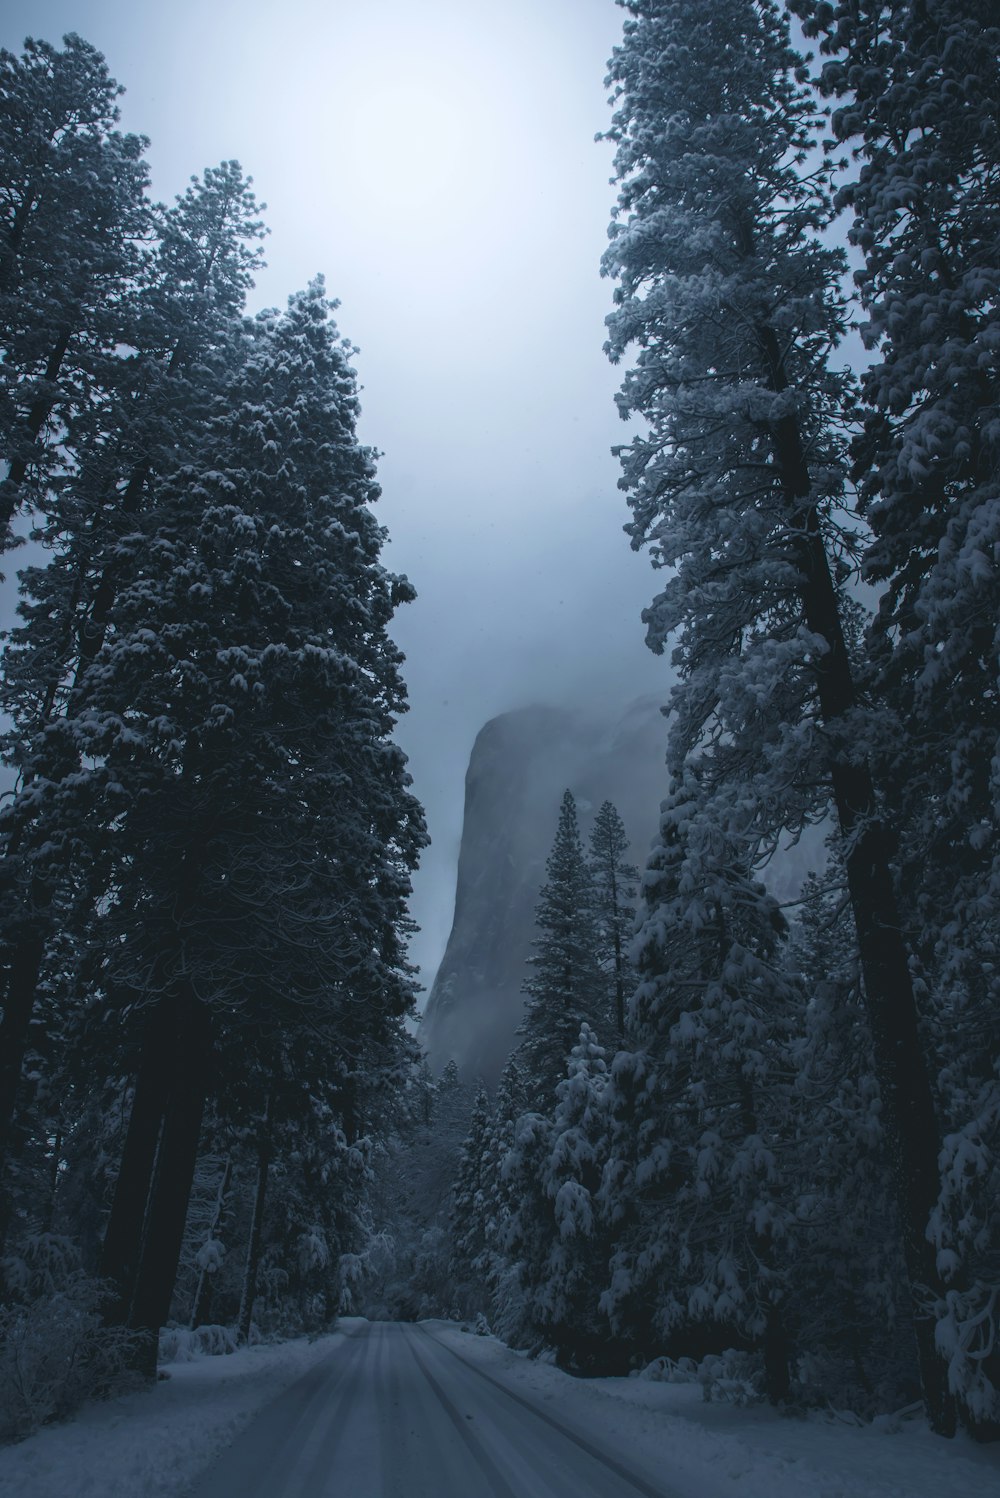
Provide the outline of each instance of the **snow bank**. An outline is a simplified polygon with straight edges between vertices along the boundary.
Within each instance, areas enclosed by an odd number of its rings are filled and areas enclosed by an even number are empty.
[[[1000,1491],[1000,1446],[979,1446],[964,1437],[949,1442],[935,1436],[920,1421],[906,1421],[895,1434],[883,1427],[856,1428],[832,1416],[788,1417],[762,1406],[744,1407],[705,1401],[699,1384],[616,1378],[581,1380],[509,1350],[494,1338],[465,1333],[448,1321],[425,1322],[434,1337],[489,1374],[539,1402],[546,1412],[660,1482],[670,1491],[688,1492],[701,1498],[909,1498],[996,1498]]]
[[[249,1423],[255,1412],[332,1351],[345,1338],[342,1330],[312,1342],[305,1339],[242,1349],[227,1356],[208,1357],[166,1365],[167,1378],[150,1389],[86,1407],[70,1422],[41,1430],[21,1444],[0,1449],[0,1498],[138,1498],[177,1498],[212,1459]]]

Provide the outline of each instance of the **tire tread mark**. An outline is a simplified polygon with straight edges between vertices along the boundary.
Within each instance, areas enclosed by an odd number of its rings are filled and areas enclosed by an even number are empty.
[[[449,1353],[469,1371],[474,1373],[562,1435],[623,1481],[630,1485],[645,1498],[673,1498],[666,1490],[653,1486],[644,1479],[576,1433],[532,1402],[515,1392],[503,1383],[480,1369],[447,1344],[435,1337],[420,1324],[416,1322],[416,1329],[425,1335],[436,1346]]]
[[[204,1466],[197,1471],[183,1491],[186,1498],[209,1498],[216,1492],[216,1484],[225,1469],[241,1459],[244,1438],[248,1437],[259,1420],[267,1418],[276,1404],[293,1405],[295,1410],[285,1434],[289,1439],[329,1399],[330,1389],[327,1382],[330,1366],[342,1353],[344,1344],[355,1340],[362,1328],[341,1333],[344,1340],[325,1353],[308,1369],[251,1414],[248,1423]],[[272,1494],[278,1491],[272,1483],[280,1484],[282,1475],[278,1470],[282,1457],[281,1450],[275,1447],[263,1464],[258,1463],[253,1474],[254,1480],[261,1484],[261,1491]],[[338,1390],[343,1378],[338,1375],[334,1385]]]
[[[359,1359],[363,1370],[370,1357],[370,1341],[366,1332],[361,1348],[354,1359],[346,1359],[331,1383],[316,1392],[323,1397],[314,1401],[316,1408],[307,1410],[307,1420],[298,1419],[277,1454],[279,1460],[285,1460],[285,1451],[295,1431],[304,1426],[302,1438],[290,1465],[285,1466],[277,1488],[261,1484],[254,1490],[269,1498],[276,1494],[281,1498],[300,1498],[305,1486],[321,1471],[320,1462],[331,1458],[344,1435],[350,1411],[355,1401],[361,1380],[355,1361]],[[357,1341],[359,1333],[352,1333],[350,1337],[351,1342]]]
[[[479,1441],[472,1435],[465,1420],[431,1373],[425,1361],[412,1342],[409,1348],[423,1374],[464,1443],[478,1462],[489,1485],[497,1498],[519,1498],[518,1494],[507,1482]]]

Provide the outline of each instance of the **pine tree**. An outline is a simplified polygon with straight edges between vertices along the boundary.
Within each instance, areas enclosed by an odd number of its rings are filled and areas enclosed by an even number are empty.
[[[118,813],[99,807],[104,771],[82,758],[75,724],[89,706],[85,677],[102,644],[125,564],[126,539],[159,483],[197,461],[196,450],[205,439],[205,421],[240,356],[238,318],[257,258],[254,242],[261,233],[253,194],[236,163],[226,163],[193,185],[163,217],[161,240],[149,264],[132,322],[114,332],[141,345],[115,393],[76,422],[74,470],[61,479],[50,506],[46,540],[53,556],[46,566],[25,569],[21,583],[23,625],[14,630],[4,658],[0,700],[12,723],[4,745],[6,762],[19,773],[18,793],[0,814],[4,1009],[0,1033],[0,1164],[6,1157],[22,1072],[22,1059],[47,953],[59,931],[75,931],[82,941],[87,918],[111,886],[106,828]]]
[[[594,889],[594,903],[598,926],[601,965],[611,978],[613,993],[613,1011],[619,1039],[625,1038],[626,989],[630,986],[631,974],[627,950],[635,912],[632,904],[639,871],[627,861],[629,842],[621,817],[611,801],[605,801],[600,808],[591,831],[589,846],[589,863]]]
[[[836,99],[833,132],[854,150],[858,174],[841,189],[840,202],[854,215],[849,235],[864,257],[856,278],[871,359],[863,376],[864,421],[853,447],[862,505],[873,535],[864,560],[865,576],[882,590],[872,636],[875,687],[892,707],[892,723],[878,746],[883,779],[891,787],[908,929],[935,991],[948,1145],[942,1205],[935,1223],[947,1293],[939,1338],[948,1349],[951,1384],[975,1422],[1000,1425],[1000,1358],[983,1354],[1000,1336],[1000,1232],[995,1218],[996,1174],[983,1163],[1000,1145],[1000,1089],[994,1063],[1000,1044],[996,928],[1000,879],[1000,796],[996,665],[1000,606],[995,557],[1000,543],[1000,299],[1000,128],[994,103],[1000,86],[1000,36],[995,7],[984,0],[951,0],[911,5],[864,0],[859,4],[796,4],[810,34],[822,37],[822,88]]]
[[[487,1165],[487,1146],[491,1130],[492,1116],[489,1096],[481,1083],[474,1097],[468,1132],[461,1148],[451,1194],[450,1223],[453,1248],[452,1261],[460,1279],[477,1283],[481,1278],[486,1247],[485,1228],[485,1201],[488,1188]]]
[[[542,1185],[550,1207],[553,1234],[540,1282],[534,1289],[533,1302],[545,1310],[540,1320],[548,1335],[556,1344],[562,1365],[607,1373],[615,1368],[607,1320],[598,1307],[606,1277],[610,1246],[608,1229],[600,1207],[600,1188],[609,1150],[606,1055],[585,1023],[567,1062],[567,1075],[558,1085],[551,1129],[550,1154],[543,1168]]]
[[[747,848],[749,864],[833,801],[842,834],[914,1308],[924,1392],[936,1428],[950,1429],[953,1418],[925,1298],[942,1287],[925,1231],[938,1194],[939,1133],[890,870],[890,843],[864,753],[867,727],[859,714],[845,630],[843,489],[845,460],[837,430],[850,408],[850,379],[831,368],[828,355],[845,327],[839,287],[845,260],[817,237],[830,217],[830,163],[815,156],[816,112],[780,12],[769,1],[721,0],[707,11],[685,0],[635,0],[610,68],[617,106],[610,135],[618,145],[619,213],[603,268],[620,280],[607,348],[613,360],[639,347],[618,398],[622,416],[642,415],[650,429],[621,450],[634,547],[646,544],[671,578],[645,615],[649,646],[661,652],[669,636],[681,681],[672,699],[671,769],[678,776],[686,759],[696,763],[724,837]]]
[[[508,1060],[498,1082],[493,1102],[491,1125],[484,1152],[482,1171],[483,1189],[483,1231],[484,1245],[482,1271],[490,1295],[491,1323],[506,1341],[517,1343],[523,1322],[521,1294],[507,1253],[507,1227],[516,1204],[516,1193],[511,1181],[505,1175],[505,1162],[513,1147],[517,1122],[526,1107],[526,1083],[516,1052]]]
[[[784,923],[773,901],[740,864],[740,853],[720,837],[712,807],[691,775],[663,803],[660,835],[644,877],[644,916],[636,942],[639,979],[629,1025],[635,1047],[616,1056],[608,1098],[612,1142],[602,1195],[605,1212],[617,1228],[611,1282],[603,1303],[620,1333],[639,1338],[717,1322],[760,1344],[770,1397],[777,1402],[789,1396],[789,1335],[785,1310],[790,1274],[789,1215],[784,1192],[787,1051],[792,993],[779,961]]]
[[[119,548],[122,572],[109,632],[88,676],[88,713],[72,720],[83,753],[103,764],[110,802],[119,807],[120,872],[113,899],[100,917],[107,982],[125,997],[123,1020],[145,1013],[143,1054],[104,1260],[133,1325],[151,1332],[167,1313],[214,1050],[266,1058],[301,1036],[297,1065],[317,1080],[349,1062],[362,1075],[399,1043],[399,1026],[412,1004],[413,984],[404,954],[408,876],[424,840],[422,819],[391,731],[405,701],[396,652],[385,632],[395,606],[412,595],[408,583],[385,572],[378,560],[383,534],[369,506],[376,496],[372,456],[356,442],[356,382],[319,281],[281,316],[264,314],[251,334],[245,364],[208,422],[203,460],[162,485],[155,507]]]
[[[523,1037],[517,1054],[527,1080],[529,1100],[542,1109],[548,1108],[583,1023],[590,1023],[599,1034],[606,1030],[605,997],[606,986],[598,962],[594,930],[592,891],[579,831],[574,797],[568,790],[563,795],[556,835],[546,866],[546,878],[536,909],[537,936],[534,956],[529,959],[533,970],[523,989],[529,997],[519,1034]]]
[[[141,262],[141,240],[150,233],[150,211],[144,195],[147,179],[143,138],[117,132],[119,87],[110,76],[102,55],[77,35],[68,35],[61,50],[28,38],[22,57],[0,52],[0,344],[0,450],[9,467],[0,488],[0,549],[11,543],[10,523],[16,509],[27,502],[49,508],[51,482],[72,471],[77,460],[77,427],[115,395],[124,365],[119,350],[133,338],[134,284]]]

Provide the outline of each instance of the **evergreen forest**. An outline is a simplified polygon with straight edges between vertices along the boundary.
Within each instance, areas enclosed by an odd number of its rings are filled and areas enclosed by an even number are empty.
[[[1000,26],[987,0],[621,0],[622,34],[608,65],[616,201],[603,261],[624,438],[607,523],[652,561],[644,643],[673,669],[663,704],[664,799],[649,809],[650,852],[638,856],[610,799],[586,818],[567,790],[553,823],[517,1044],[493,1092],[451,1062],[436,1076],[421,1046],[408,899],[428,827],[395,732],[408,698],[391,622],[415,589],[384,564],[375,451],[360,440],[356,354],[320,275],[275,310],[247,311],[267,232],[251,179],[235,160],[208,167],[168,206],[152,198],[146,139],[120,129],[119,88],[100,52],[76,34],[0,54],[0,510],[6,589],[19,600],[0,668],[0,1439],[18,1439],[94,1395],[156,1378],[157,1355],[187,1339],[210,1351],[327,1330],[342,1316],[453,1319],[578,1375],[696,1376],[718,1396],[874,1416],[918,1405],[939,1435],[1000,1436]],[[817,829],[826,851],[794,900],[775,899],[768,871]]]

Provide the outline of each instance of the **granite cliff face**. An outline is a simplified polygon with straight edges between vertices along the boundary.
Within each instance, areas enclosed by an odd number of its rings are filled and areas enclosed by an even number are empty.
[[[664,762],[666,727],[656,698],[645,698],[631,704],[617,720],[603,723],[570,711],[538,706],[503,714],[487,723],[476,739],[468,767],[454,921],[445,953],[428,1000],[420,1036],[437,1068],[453,1056],[469,1079],[479,1075],[492,1085],[514,1043],[523,1008],[522,987],[535,934],[534,912],[556,826],[561,795],[568,786],[577,799],[582,835],[587,839],[595,812],[606,798],[616,804],[632,841],[632,860],[640,865],[657,828],[658,806],[667,789]]]

